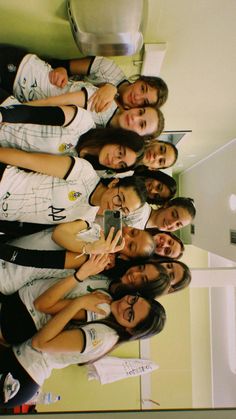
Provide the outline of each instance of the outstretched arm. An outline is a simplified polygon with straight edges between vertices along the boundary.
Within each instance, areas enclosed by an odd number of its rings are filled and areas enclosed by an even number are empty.
[[[60,156],[41,153],[32,153],[20,150],[9,148],[0,148],[0,161],[3,163],[41,173],[47,175],[61,178],[63,179],[66,175],[71,166],[72,159],[68,156]]]
[[[82,282],[88,278],[89,276],[98,274],[103,270],[107,263],[109,255],[93,255],[88,261],[83,264],[75,274],[67,277],[58,281],[52,286],[39,296],[34,302],[35,308],[40,311],[51,314],[58,312],[60,309],[58,303],[65,301],[65,296],[77,286],[79,282]],[[71,300],[66,300],[67,302]]]
[[[81,91],[73,92],[69,92],[61,95],[49,97],[48,98],[40,99],[28,102],[27,103],[33,106],[58,106],[75,105],[84,108],[86,107],[86,96],[84,90],[79,90]]]
[[[79,329],[75,330],[63,330],[70,320],[73,319],[77,312],[81,310],[89,310],[103,314],[105,312],[97,307],[100,303],[110,302],[110,298],[102,293],[96,291],[95,293],[83,296],[70,301],[70,303],[61,311],[54,316],[32,339],[32,345],[35,349],[48,352],[67,352],[76,351],[81,352],[84,346],[84,335]]]
[[[57,244],[66,249],[73,252],[82,252],[88,254],[92,254],[111,253],[118,252],[122,250],[125,244],[124,238],[119,246],[118,243],[121,237],[121,231],[117,232],[113,239],[114,227],[111,228],[106,240],[102,231],[101,232],[101,238],[98,240],[91,243],[87,243],[79,239],[77,235],[80,230],[81,232],[81,221],[75,221],[68,223],[62,223],[55,228],[52,234],[52,238]]]

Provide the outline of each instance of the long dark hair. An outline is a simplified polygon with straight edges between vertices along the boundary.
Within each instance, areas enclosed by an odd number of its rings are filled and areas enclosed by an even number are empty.
[[[163,258],[154,256],[154,257],[151,258],[155,260],[159,263],[172,263],[179,264],[183,269],[183,276],[179,282],[177,284],[171,285],[171,288],[173,292],[181,290],[185,288],[190,284],[191,280],[191,272],[189,268],[186,264],[181,261],[172,259],[167,257],[163,257]]]
[[[136,133],[132,131],[125,130],[121,128],[99,128],[90,130],[86,133],[81,136],[77,144],[76,149],[78,156],[85,147],[91,149],[91,152],[99,147],[99,151],[104,146],[110,144],[116,144],[128,147],[134,151],[137,155],[137,159],[142,157],[144,148],[144,139]],[[93,154],[88,154],[83,157],[91,163],[95,170],[102,170],[111,169],[104,166],[99,163],[99,153]],[[118,173],[122,172],[127,171],[127,168],[122,168],[114,170]],[[132,169],[133,165],[128,168]]]
[[[145,319],[141,321],[133,328],[129,332],[125,327],[120,325],[116,320],[112,313],[108,317],[104,319],[90,322],[87,323],[78,321],[74,322],[77,326],[81,326],[87,324],[95,324],[99,323],[107,326],[116,331],[119,337],[118,341],[107,353],[111,351],[120,344],[129,341],[133,341],[139,339],[144,339],[149,338],[159,333],[163,330],[166,320],[166,313],[164,307],[157,301],[151,298],[145,298],[149,305],[150,309],[148,314]],[[135,296],[138,293],[126,292],[121,298],[127,295]],[[105,352],[102,356],[97,358],[98,359],[104,356],[106,354]],[[92,360],[87,363],[93,362],[96,360]],[[86,364],[87,362],[83,363]]]
[[[142,259],[140,258],[132,260],[127,261],[122,259],[117,260],[115,267],[111,269],[104,272],[105,276],[111,279],[111,282],[109,288],[109,292],[114,295],[116,299],[121,297],[125,293],[129,293],[130,291],[137,292],[141,295],[146,298],[155,298],[160,296],[164,294],[169,289],[170,285],[170,279],[165,268],[159,264],[157,260],[153,259]],[[134,266],[139,266],[145,264],[151,264],[155,266],[158,272],[156,279],[151,281],[146,282],[137,288],[129,288],[125,285],[121,283],[120,278],[126,273],[128,269]]]
[[[184,209],[187,210],[192,219],[195,217],[196,213],[196,208],[193,199],[188,197],[178,197],[168,201],[166,207],[176,206]]]
[[[178,258],[182,257],[183,253],[185,249],[184,245],[181,239],[177,236],[171,232],[159,230],[158,228],[148,228],[144,230],[148,232],[153,236],[153,237],[159,234],[165,234],[172,238],[173,240],[177,241],[180,245],[181,251],[179,255],[180,256],[175,257],[175,259],[180,259]],[[155,252],[155,253],[158,257],[158,253]],[[161,257],[163,257],[162,255]]]
[[[147,202],[151,204],[160,205],[173,198],[176,193],[177,189],[177,185],[176,182],[173,177],[172,177],[165,173],[160,170],[156,171],[150,170],[145,166],[138,166],[135,170],[134,175],[144,177],[142,178],[147,179],[149,178],[157,180],[163,183],[168,188],[170,193],[168,198],[163,198],[158,196],[154,199],[147,197]]]
[[[142,296],[150,305],[150,309],[148,314],[146,318],[139,323],[132,329],[132,333],[129,333],[123,326],[119,325],[113,315],[111,314],[106,318],[99,322],[105,324],[115,330],[119,336],[118,344],[127,341],[148,338],[152,336],[161,332],[164,326],[166,319],[166,315],[164,307],[157,301],[151,298],[146,298]],[[131,291],[131,292],[126,291],[121,297],[115,299],[119,299],[127,295],[137,295],[137,293]]]

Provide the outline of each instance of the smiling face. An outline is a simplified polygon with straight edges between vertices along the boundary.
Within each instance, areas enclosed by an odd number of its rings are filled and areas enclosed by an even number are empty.
[[[160,264],[166,268],[164,269],[166,269],[171,281],[171,286],[175,285],[181,281],[183,279],[184,271],[183,267],[179,264],[174,262],[168,262],[166,263],[162,263]]]
[[[121,277],[121,283],[126,286],[130,288],[137,288],[137,289],[149,282],[151,282],[158,279],[159,273],[159,272],[156,266],[152,264],[144,264],[142,265],[134,266],[128,269],[125,274]]]
[[[144,155],[142,162],[146,166],[151,170],[153,170],[170,167],[174,164],[176,158],[175,153],[171,144],[161,142],[157,141],[153,141],[150,145],[146,147]]]
[[[128,258],[142,257],[150,254],[151,253],[150,248],[152,251],[153,247],[153,244],[152,239],[150,236],[150,234],[145,231],[130,227],[126,226],[122,228],[122,235],[125,240],[125,245],[120,254]]]
[[[127,328],[133,328],[135,327],[148,316],[150,310],[150,306],[148,302],[143,298],[138,296],[127,295],[120,299],[111,303],[111,311],[118,323],[123,326]]]
[[[100,149],[99,156],[99,163],[104,166],[108,168],[115,169],[120,169],[132,166],[136,162],[137,156],[135,151],[134,151],[130,148],[125,146],[114,144],[108,144],[104,146]]]
[[[175,258],[179,257],[179,256],[181,252],[181,246],[179,242],[167,234],[163,233],[159,233],[153,237],[156,243],[156,249],[155,253],[161,256],[167,256],[165,257]]]
[[[164,199],[165,200],[169,198],[170,196],[170,191],[168,187],[163,183],[160,181],[156,179],[151,178],[147,178],[146,180],[145,178],[145,183],[148,197],[153,200],[160,198]]]
[[[122,214],[127,216],[130,213],[134,211],[140,207],[141,203],[140,199],[135,191],[132,187],[124,187],[122,186],[118,187],[111,182],[111,183],[101,196],[99,214],[103,214],[104,210],[108,209],[113,210],[121,210]],[[112,184],[113,186],[109,186]]]
[[[153,210],[152,218],[153,226],[157,227],[159,230],[166,231],[175,231],[189,224],[192,220],[192,218],[188,211],[184,208],[177,206],[171,206],[164,208],[166,207],[161,208],[158,210]]]
[[[125,110],[118,115],[118,123],[120,128],[126,129],[137,133],[142,136],[147,135],[151,135],[157,130],[158,126],[158,117],[157,113],[155,109],[150,107],[144,108],[136,108]]]
[[[154,87],[152,87],[147,83],[141,80],[137,80],[133,84],[123,85],[120,93],[121,99],[123,105],[126,109],[144,106],[153,105],[157,104],[158,96],[157,89]]]

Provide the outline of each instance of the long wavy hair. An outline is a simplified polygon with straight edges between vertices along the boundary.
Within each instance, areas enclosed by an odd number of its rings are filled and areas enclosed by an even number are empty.
[[[144,298],[148,303],[150,307],[148,314],[145,319],[141,320],[134,328],[127,330],[127,328],[119,324],[115,318],[112,313],[105,319],[89,322],[74,321],[78,327],[87,324],[95,324],[99,323],[108,326],[116,332],[118,336],[118,340],[116,344],[109,350],[103,354],[99,357],[91,361],[83,363],[84,364],[90,363],[102,357],[108,353],[113,350],[122,343],[129,341],[133,341],[139,339],[144,339],[149,338],[159,333],[163,330],[166,320],[166,313],[164,307],[157,301],[151,298]],[[123,294],[122,297],[116,298],[116,300],[129,295],[134,296],[138,294],[131,291]]]
[[[143,259],[139,258],[132,260],[127,261],[122,259],[117,260],[115,267],[111,269],[104,272],[104,275],[108,277],[111,281],[109,288],[109,292],[117,298],[121,296],[125,293],[129,293],[130,291],[137,292],[141,295],[146,298],[155,298],[167,293],[170,287],[170,279],[165,268],[159,264],[155,257],[150,258],[152,259]],[[151,281],[148,281],[136,288],[133,287],[132,289],[121,283],[121,277],[127,272],[129,268],[136,266],[144,265],[145,264],[150,264],[154,265],[157,270],[157,275],[155,279]]]
[[[138,159],[142,158],[144,150],[144,141],[143,137],[132,131],[121,129],[123,128],[97,128],[89,131],[81,136],[77,144],[76,149],[79,157],[81,151],[85,148],[91,150],[91,154],[89,153],[83,157],[91,163],[95,170],[113,170],[118,173],[124,172],[133,168],[134,164],[128,168],[112,169],[102,165],[99,162],[99,152],[105,145],[114,144],[120,145],[131,148],[136,154]]]
[[[150,170],[145,166],[139,166],[135,169],[134,174],[136,176],[140,176],[144,178],[145,179],[152,179],[157,180],[163,183],[167,187],[169,191],[169,195],[167,198],[163,198],[159,196],[153,199],[154,198],[147,197],[147,202],[151,204],[158,205],[162,205],[167,201],[173,198],[176,193],[177,189],[177,185],[175,179],[167,174],[163,172],[160,170],[156,171]]]
[[[178,259],[181,258],[185,249],[185,247],[181,239],[177,236],[171,232],[159,230],[158,228],[148,228],[144,230],[148,232],[153,236],[153,237],[159,234],[165,234],[172,238],[173,240],[177,241],[180,245],[180,250],[181,248],[180,254],[174,259]],[[155,252],[155,253],[158,257],[158,253]],[[160,256],[161,258],[164,256]]]
[[[183,269],[183,275],[179,282],[177,284],[171,285],[172,292],[179,291],[185,288],[190,285],[191,279],[191,272],[189,268],[186,264],[181,261],[172,259],[167,257],[159,257],[155,255],[152,259],[157,261],[159,263],[172,263],[179,264]]]

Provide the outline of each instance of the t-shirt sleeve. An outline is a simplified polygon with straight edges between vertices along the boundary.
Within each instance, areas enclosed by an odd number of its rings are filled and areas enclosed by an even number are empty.
[[[96,176],[99,182],[99,178],[93,168],[91,164],[86,160],[82,158],[76,157],[71,157],[71,165],[68,171],[64,177],[64,180],[68,181],[78,179],[82,176],[85,180],[87,175],[89,178],[94,174],[95,178]]]
[[[101,356],[105,354],[110,350],[111,350],[118,340],[118,336],[116,332],[108,326],[101,323],[92,323],[84,326],[80,328],[83,332],[85,341],[84,342],[84,347],[82,353],[84,355],[86,355],[86,360],[94,360]]]
[[[89,130],[95,128],[96,126],[93,120],[91,113],[84,109],[76,106],[77,110],[75,116],[71,122],[64,127],[63,128],[63,132],[65,133],[68,131],[70,133],[72,129],[76,134],[78,138]]]
[[[99,56],[94,59],[90,68],[89,74],[86,78],[86,80],[90,81],[91,83],[99,85],[99,84],[104,83],[110,83],[116,86],[120,84],[122,82],[126,80],[125,74],[123,72],[119,66],[112,60],[105,57],[101,57]]]

